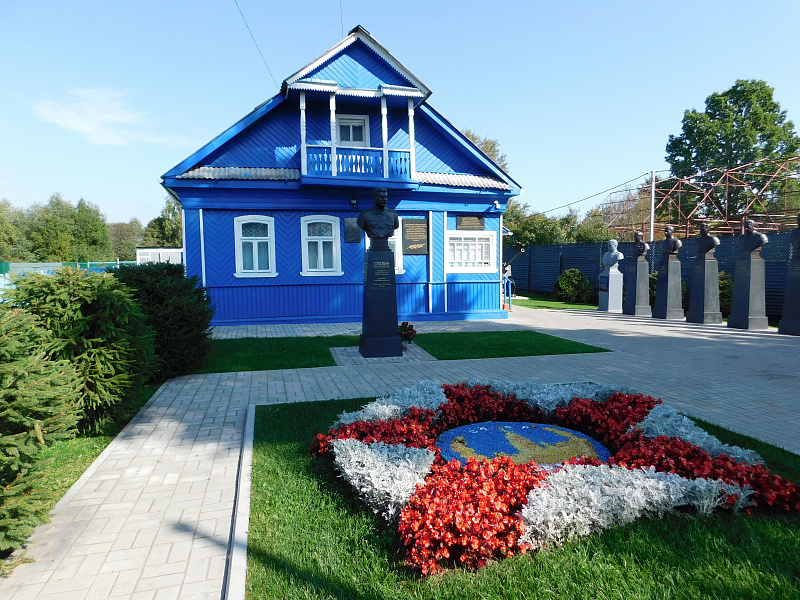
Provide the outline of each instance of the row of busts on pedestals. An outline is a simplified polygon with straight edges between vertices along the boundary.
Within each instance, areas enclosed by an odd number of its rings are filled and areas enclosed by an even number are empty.
[[[600,293],[599,310],[665,319],[685,319],[689,322],[705,324],[718,324],[723,322],[719,306],[719,278],[718,267],[714,252],[721,241],[711,234],[709,223],[702,223],[695,246],[697,254],[692,272],[689,311],[684,315],[682,302],[681,269],[678,252],[683,242],[674,236],[673,226],[666,226],[661,244],[661,260],[659,264],[655,306],[651,308],[649,302],[649,267],[646,256],[649,248],[640,231],[635,234],[635,259],[628,264],[626,279],[627,292],[622,302],[622,276],[616,265],[624,257],[617,249],[616,239],[609,242],[609,251],[603,255],[603,271],[600,275]],[[760,255],[762,247],[769,241],[766,235],[757,231],[755,221],[745,220],[743,234],[736,239],[737,260],[731,309],[727,326],[739,329],[767,329],[765,290],[765,265]],[[798,228],[792,231],[790,238],[792,253],[785,287],[783,316],[779,326],[779,334],[800,335],[800,215],[798,215]]]

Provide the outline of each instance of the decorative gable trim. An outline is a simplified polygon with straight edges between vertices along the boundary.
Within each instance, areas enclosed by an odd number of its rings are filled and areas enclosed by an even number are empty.
[[[375,39],[362,26],[358,26],[350,31],[348,36],[318,58],[284,80],[281,92],[285,95],[289,89],[302,89],[295,86],[309,74],[345,50],[357,41],[361,42],[386,62],[393,69],[410,82],[421,94],[422,99],[431,95],[432,91]]]

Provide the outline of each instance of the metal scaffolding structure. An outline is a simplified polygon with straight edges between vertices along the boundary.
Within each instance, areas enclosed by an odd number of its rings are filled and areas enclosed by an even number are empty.
[[[648,236],[651,220],[651,202],[654,206],[656,236],[667,225],[672,225],[680,236],[691,237],[697,235],[700,223],[709,222],[713,232],[718,235],[738,234],[743,231],[742,224],[745,219],[753,219],[761,232],[785,233],[797,227],[796,215],[800,209],[800,155],[779,161],[766,159],[725,169],[716,168],[684,178],[655,179],[655,185],[651,186],[651,176],[640,182],[611,192],[592,213],[602,215],[607,226],[614,231],[619,240],[628,241],[633,239],[633,232],[642,231]]]

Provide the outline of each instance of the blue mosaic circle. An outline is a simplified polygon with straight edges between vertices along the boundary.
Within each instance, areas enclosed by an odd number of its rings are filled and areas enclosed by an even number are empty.
[[[436,445],[440,448],[442,457],[448,461],[455,459],[466,465],[467,458],[490,459],[500,456],[508,456],[517,464],[525,464],[533,460],[538,464],[549,464],[560,463],[571,458],[583,456],[607,461],[611,453],[599,442],[579,432],[552,425],[515,422],[484,422],[455,428],[442,433],[437,439]]]

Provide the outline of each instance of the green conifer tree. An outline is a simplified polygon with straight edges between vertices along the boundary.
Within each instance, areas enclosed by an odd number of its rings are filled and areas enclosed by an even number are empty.
[[[79,384],[77,373],[67,360],[50,360],[48,351],[52,344],[52,335],[42,327],[36,317],[23,310],[5,307],[0,313],[0,557],[19,546],[46,517],[36,509],[38,496],[45,497],[53,492],[37,486],[41,465],[37,463],[37,453],[44,447],[58,440],[73,437],[80,415],[77,408]]]

